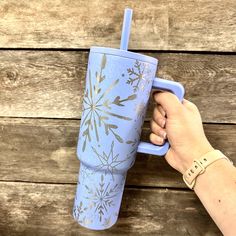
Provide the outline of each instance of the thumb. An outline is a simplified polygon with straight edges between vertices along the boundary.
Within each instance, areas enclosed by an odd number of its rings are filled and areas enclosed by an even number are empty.
[[[172,116],[178,114],[182,108],[182,104],[177,97],[173,94],[169,92],[159,92],[154,94],[154,99],[156,103],[161,105],[165,112],[166,112],[167,116]]]

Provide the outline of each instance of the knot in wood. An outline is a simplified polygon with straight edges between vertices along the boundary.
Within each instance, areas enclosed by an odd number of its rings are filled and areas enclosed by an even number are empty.
[[[20,79],[19,74],[17,70],[13,70],[10,68],[8,68],[6,69],[1,72],[5,85],[12,86],[12,85],[15,86],[17,85]]]

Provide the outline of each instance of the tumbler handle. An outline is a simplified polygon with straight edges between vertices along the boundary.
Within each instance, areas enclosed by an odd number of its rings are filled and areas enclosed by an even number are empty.
[[[184,87],[179,83],[172,81],[162,79],[158,78],[154,78],[153,84],[152,87],[153,89],[157,89],[171,92],[175,94],[181,102],[182,102],[184,95]],[[166,154],[169,148],[169,144],[167,141],[162,145],[156,145],[146,142],[140,142],[138,146],[137,152],[141,153],[145,153],[150,154],[161,156]]]

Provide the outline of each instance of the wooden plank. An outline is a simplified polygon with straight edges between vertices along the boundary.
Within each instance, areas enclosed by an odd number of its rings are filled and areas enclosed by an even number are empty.
[[[0,116],[43,117],[50,117],[79,118],[81,114],[81,101],[84,84],[87,59],[87,52],[77,53],[79,52],[32,51],[2,51],[0,55],[0,70],[1,86],[0,99],[1,103],[0,108]]]
[[[231,123],[236,123],[236,66],[236,55],[231,56],[219,55],[181,54],[159,54],[153,53],[149,55],[159,58],[160,63],[158,72],[158,76],[166,79],[178,81],[184,85],[186,91],[185,98],[190,100],[198,106],[204,122]],[[150,117],[152,110],[150,111],[151,105],[147,117]]]
[[[172,235],[221,235],[219,231],[193,192],[187,191],[183,191],[155,189],[134,189],[126,188],[124,194],[120,215],[117,224],[108,230],[97,232],[80,227],[73,219],[71,215],[76,185],[70,185],[43,184],[9,183],[0,182],[0,233],[2,236],[9,235],[22,235],[26,236],[31,235],[96,235]]]
[[[77,179],[77,173],[79,169],[79,162],[76,157],[76,143],[79,127],[79,121],[68,120],[26,119],[0,119],[0,180],[11,181],[23,181],[53,183],[76,183]],[[128,173],[127,185],[145,186],[174,187],[185,188],[181,175],[169,166],[162,157],[158,157],[142,154],[138,154],[135,164]],[[231,158],[236,162],[236,151],[235,147],[236,133],[236,125],[205,125],[206,134],[213,146],[223,151],[227,156]],[[148,140],[149,132],[149,125],[147,122],[143,129],[142,140]]]
[[[17,51],[5,50],[0,52],[0,116],[23,117],[71,118],[81,118],[81,105],[83,93],[88,53],[83,51],[24,51]],[[158,76],[168,79],[181,82],[186,87],[186,98],[192,100],[199,107],[204,122],[219,122],[236,123],[236,55],[187,54],[165,53],[158,53],[157,52],[147,54],[159,59],[160,63],[159,67]],[[150,105],[147,118],[150,118],[152,111]]]
[[[236,8],[236,4],[234,0],[217,1],[205,0],[191,1],[181,0],[165,0],[155,1],[149,0],[145,1],[139,0],[136,1],[126,0],[115,2],[107,0],[96,0],[90,1],[80,0],[68,1],[56,0],[52,2],[48,0],[39,1],[35,0],[30,1],[24,0],[20,1],[14,0],[9,1],[1,1],[0,6],[0,48],[87,48],[92,45],[96,45],[112,47],[119,47],[122,20],[124,8],[128,6],[134,9],[134,15],[130,45],[131,49],[181,50],[200,51],[236,51],[236,35],[235,28],[236,18],[234,10]]]

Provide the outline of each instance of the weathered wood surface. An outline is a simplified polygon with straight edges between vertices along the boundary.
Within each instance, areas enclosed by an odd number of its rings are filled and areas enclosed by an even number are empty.
[[[192,0],[165,0],[155,1],[149,0],[145,1],[139,0],[134,1],[128,0],[117,1],[101,0],[86,1],[84,0],[69,0],[65,1],[59,0],[52,1],[48,0],[39,1],[35,0],[30,1],[24,0],[19,1],[15,0],[4,0],[0,2],[0,48],[87,48],[92,45],[96,45],[114,47],[119,47],[121,27],[124,8],[128,6],[134,9],[134,13],[130,49],[173,50],[236,51],[236,33],[235,28],[236,18],[235,14],[236,4],[235,0],[200,0],[196,1]]]
[[[1,202],[0,207],[0,235],[5,236],[22,235],[26,236],[30,235],[134,235],[199,235],[221,235],[219,231],[193,192],[187,191],[166,190],[158,189],[138,189],[126,188],[124,193],[122,205],[118,223],[110,229],[104,232],[100,232],[90,231],[79,226],[73,219],[71,215],[76,185],[40,184],[18,183],[8,183],[0,182],[0,198]]]
[[[167,79],[179,81],[185,86],[187,99],[193,100],[199,108],[204,122],[210,123],[204,125],[207,136],[214,147],[219,149],[236,162],[235,142],[236,138],[236,23],[236,0],[188,0],[133,1],[129,0],[114,1],[104,0],[87,1],[83,0],[28,1],[2,0],[0,4],[0,48],[5,50],[0,51],[0,169],[0,236],[25,235],[158,235],[222,235],[219,231],[193,192],[187,190],[180,174],[167,165],[164,158],[139,153],[135,164],[128,174],[121,212],[118,223],[110,230],[103,232],[90,231],[80,227],[73,220],[71,214],[79,167],[79,162],[76,157],[76,145],[80,122],[81,109],[88,55],[88,50],[75,49],[87,49],[92,45],[112,47],[119,47],[121,27],[124,7],[128,6],[134,9],[130,48],[157,58],[160,60],[158,76]],[[185,53],[169,53],[150,52],[143,50],[167,50],[186,51]],[[143,129],[142,139],[147,141],[149,133],[149,125],[147,121]],[[149,105],[147,120],[151,117],[153,105]],[[205,54],[200,51],[214,51],[219,54]],[[199,51],[199,53],[188,53],[188,51]],[[23,48],[29,50],[9,50]],[[231,52],[224,56],[222,52]]]
[[[79,126],[79,121],[68,120],[36,119],[2,119],[0,121],[0,180],[11,181],[46,182],[47,183],[76,183],[77,179],[77,175],[79,168],[79,162],[76,156],[76,145]],[[185,188],[181,175],[169,166],[162,157],[151,156],[143,154],[139,154],[133,168],[128,172],[127,185],[162,187],[176,187]],[[231,158],[236,162],[236,151],[235,147],[236,133],[236,125],[219,125],[209,124],[205,126],[206,134],[213,146],[223,151],[227,156]],[[149,132],[149,123],[147,122],[143,129],[142,140],[148,140]]]
[[[0,52],[0,116],[21,117],[73,118],[80,118],[81,114],[81,105],[84,87],[88,53],[83,51],[70,51],[66,52],[58,51],[17,51],[5,50]],[[158,76],[168,79],[181,82],[186,87],[186,98],[192,100],[199,107],[204,122],[232,123],[236,123],[236,55],[187,54],[165,53],[149,53],[147,54],[160,59]],[[150,107],[147,118],[150,118],[152,111]]]

